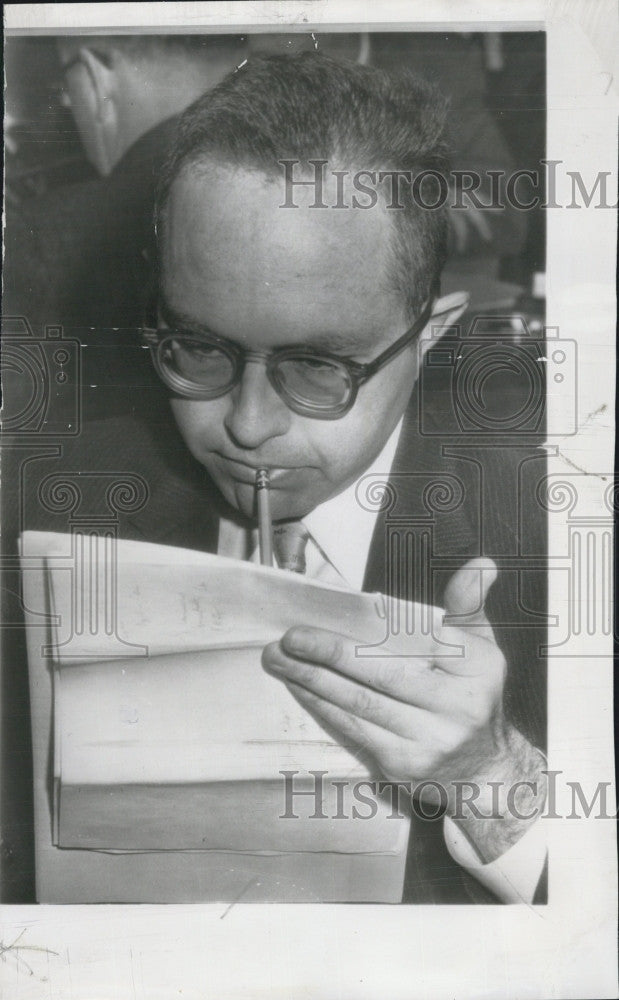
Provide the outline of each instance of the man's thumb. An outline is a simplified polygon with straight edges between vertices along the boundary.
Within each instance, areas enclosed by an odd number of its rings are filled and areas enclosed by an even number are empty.
[[[444,600],[447,613],[454,616],[479,617],[484,616],[484,608],[486,597],[491,586],[497,578],[497,566],[491,559],[480,557],[471,560],[462,567],[454,574],[446,588]]]

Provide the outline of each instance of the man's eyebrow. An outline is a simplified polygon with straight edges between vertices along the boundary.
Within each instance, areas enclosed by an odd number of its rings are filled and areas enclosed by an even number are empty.
[[[334,331],[314,336],[302,343],[292,343],[288,345],[282,345],[281,349],[310,347],[314,350],[330,354],[358,354],[370,349],[373,345],[373,341],[369,338],[365,338],[360,342],[353,334]],[[196,320],[187,314],[183,313],[171,308],[164,300],[161,306],[161,311],[165,320],[173,325],[186,329],[199,335],[214,336],[242,346],[239,342],[220,334],[207,325]]]
[[[217,333],[205,324],[198,321],[187,314],[178,311],[170,307],[164,299],[161,303],[161,313],[166,323],[180,328],[184,328],[196,333],[201,334],[215,336],[219,336]]]
[[[349,334],[333,331],[335,332],[318,335],[306,342],[309,347],[328,353],[361,353],[371,347],[373,342],[368,338],[359,339],[353,334]]]

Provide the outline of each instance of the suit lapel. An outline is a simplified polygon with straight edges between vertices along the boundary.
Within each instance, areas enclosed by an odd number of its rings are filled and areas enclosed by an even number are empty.
[[[470,512],[475,510],[474,496],[475,488],[466,464],[444,455],[440,436],[421,435],[418,423],[418,394],[414,392],[406,413],[394,461],[389,475],[384,507],[378,514],[370,548],[363,589],[367,591],[380,591],[393,597],[438,603],[451,566],[446,566],[447,573],[432,565],[433,560],[441,560],[441,566],[450,560],[454,567],[476,552],[477,534]],[[398,569],[393,562],[399,553],[404,565]],[[406,575],[410,569],[412,580]]]

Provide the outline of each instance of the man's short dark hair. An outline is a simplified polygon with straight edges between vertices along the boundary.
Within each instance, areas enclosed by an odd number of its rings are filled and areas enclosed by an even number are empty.
[[[328,169],[408,171],[414,176],[425,170],[435,171],[446,177],[448,168],[445,134],[446,101],[434,87],[412,74],[391,75],[379,69],[351,63],[341,63],[318,53],[251,59],[196,102],[183,115],[160,180],[157,204],[158,229],[164,224],[166,203],[172,184],[183,168],[206,160],[263,171],[266,175],[284,177],[281,160],[328,160]],[[391,268],[395,289],[404,295],[412,316],[417,314],[428,297],[446,260],[447,222],[445,210],[424,208],[411,194],[410,184],[400,184],[400,200],[404,208],[392,211],[394,223]]]

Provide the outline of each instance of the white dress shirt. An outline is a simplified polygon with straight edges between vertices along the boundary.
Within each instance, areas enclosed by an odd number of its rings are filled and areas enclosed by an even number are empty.
[[[356,494],[357,482],[353,482],[345,490],[321,504],[302,520],[310,534],[305,553],[306,561],[306,575],[330,584],[338,584],[357,590],[362,589],[366,566],[377,514],[377,510],[368,510],[357,501]],[[222,517],[219,530],[218,555],[258,561],[257,530],[250,531]],[[374,475],[388,480],[402,426],[402,419],[392,433],[381,452],[362,476]]]
[[[356,498],[358,480],[311,512],[302,520],[310,534],[306,550],[306,575],[329,584],[361,590],[378,510],[363,507]],[[505,903],[531,903],[545,862],[546,853],[544,824],[539,821],[533,824],[520,840],[499,858],[488,864],[481,863],[466,837],[451,819],[444,820],[444,836],[449,853],[456,862]],[[233,558],[259,560],[257,531],[244,528],[222,517],[219,531],[218,554]],[[392,466],[402,426],[402,419],[392,433],[381,452],[365,471],[362,477],[373,476],[386,481]]]

